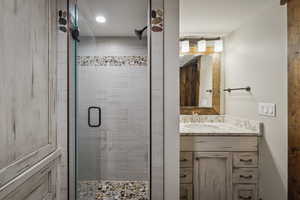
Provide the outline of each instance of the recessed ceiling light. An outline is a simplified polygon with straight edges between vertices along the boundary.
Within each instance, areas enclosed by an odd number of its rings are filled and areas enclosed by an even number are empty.
[[[106,22],[106,18],[103,16],[97,16],[96,19],[97,22],[100,23],[105,23]]]

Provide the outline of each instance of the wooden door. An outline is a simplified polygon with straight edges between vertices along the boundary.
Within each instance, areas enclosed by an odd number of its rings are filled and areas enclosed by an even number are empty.
[[[183,106],[198,106],[199,102],[199,97],[200,77],[200,73],[198,65],[198,60],[197,58],[194,62],[180,68],[180,105]]]
[[[51,162],[45,167],[40,170],[23,183],[14,189],[13,192],[7,192],[5,188],[0,194],[0,199],[3,200],[56,200],[57,198],[57,189],[56,185],[57,179],[57,160]]]
[[[289,92],[288,96],[289,114],[288,118],[289,128],[289,173],[288,190],[289,200],[300,200],[300,27],[300,0],[289,0],[288,3],[288,58],[289,65],[288,70],[288,81]]]
[[[20,0],[16,1],[8,0],[0,0],[0,7],[0,89],[1,93],[0,100],[0,187],[15,177],[21,174],[48,155],[56,149],[55,103],[56,97],[56,61],[55,54],[56,50],[55,46],[56,42],[56,0]]]
[[[289,190],[288,194],[289,196],[289,200],[300,200],[300,91],[300,50],[300,0],[289,0],[288,3],[288,52],[289,70],[288,74],[289,84],[289,103],[289,144],[289,180],[288,182],[289,186]]]
[[[209,153],[196,152],[194,156],[194,200],[232,200],[232,157],[231,153],[213,153],[209,152]]]

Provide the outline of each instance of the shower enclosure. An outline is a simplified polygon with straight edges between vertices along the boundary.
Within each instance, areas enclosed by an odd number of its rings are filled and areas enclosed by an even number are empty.
[[[74,64],[75,106],[75,136],[74,140],[75,152],[74,159],[76,200],[112,199],[128,199],[143,200],[150,199],[151,144],[150,123],[150,71],[149,46],[150,36],[148,28],[150,16],[148,0],[77,0],[72,15],[72,33],[76,60]]]

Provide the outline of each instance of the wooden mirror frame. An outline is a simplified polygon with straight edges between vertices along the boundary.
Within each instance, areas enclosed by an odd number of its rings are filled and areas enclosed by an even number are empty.
[[[220,106],[221,98],[220,92],[221,85],[220,87],[221,81],[221,54],[219,53],[211,53],[207,55],[211,55],[213,58],[213,82],[212,101],[212,107],[206,108],[197,107],[193,106],[184,106],[180,107],[180,113],[184,115],[200,114],[201,115],[219,115],[220,113]]]

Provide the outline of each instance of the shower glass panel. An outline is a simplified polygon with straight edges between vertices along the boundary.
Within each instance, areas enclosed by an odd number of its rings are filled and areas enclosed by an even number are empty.
[[[149,5],[148,0],[77,0],[76,19],[80,34],[76,43],[76,125],[76,200],[90,200],[99,199],[104,200],[125,199],[144,200],[149,199],[150,167],[150,124],[150,69],[148,52],[149,46],[149,40],[147,26],[149,22]],[[76,39],[76,31],[73,31],[73,38]]]

